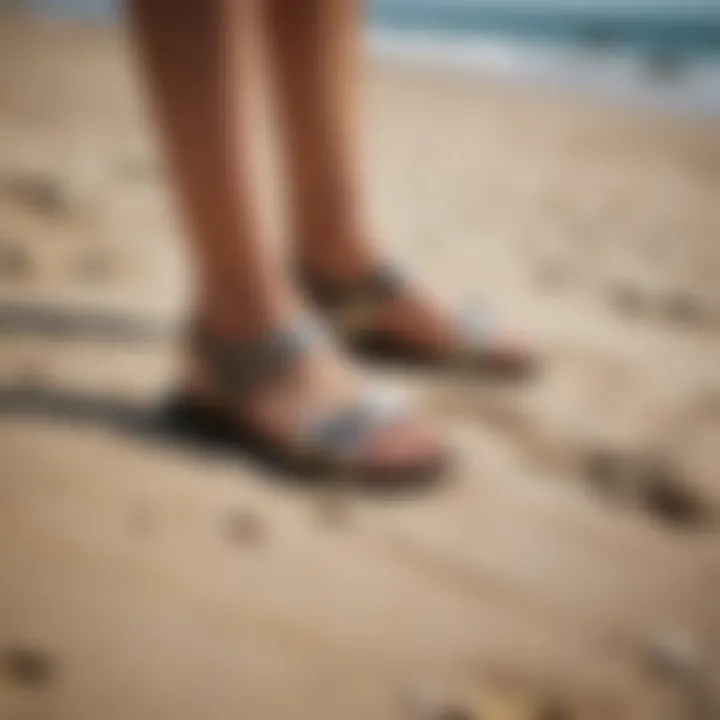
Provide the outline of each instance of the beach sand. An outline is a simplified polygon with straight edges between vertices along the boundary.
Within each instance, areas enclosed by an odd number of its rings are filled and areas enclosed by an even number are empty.
[[[480,77],[373,61],[368,64],[366,180],[376,232],[408,266],[451,301],[483,300],[530,328],[547,352],[546,371],[535,381],[514,389],[466,379],[393,374],[443,422],[460,449],[461,461],[448,487],[424,497],[386,502],[282,485],[241,457],[203,453],[151,429],[146,421],[174,378],[174,329],[188,300],[188,270],[159,153],[148,123],[125,36],[116,29],[58,27],[9,20],[0,23],[0,442],[0,719],[88,719],[388,720],[392,718],[720,718],[720,562],[720,127],[704,120],[661,117]],[[10,320],[28,323],[27,304],[45,311],[120,312],[156,328],[148,337],[68,339],[8,332]]]

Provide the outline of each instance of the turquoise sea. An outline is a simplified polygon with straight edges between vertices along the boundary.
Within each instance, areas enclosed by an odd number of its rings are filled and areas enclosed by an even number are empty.
[[[552,87],[568,88],[596,98],[665,110],[720,118],[720,0],[374,0],[371,5],[371,45],[376,52],[417,63],[427,63],[502,76]]]

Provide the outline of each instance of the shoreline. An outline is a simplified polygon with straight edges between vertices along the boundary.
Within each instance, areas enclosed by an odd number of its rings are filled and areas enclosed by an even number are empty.
[[[683,119],[720,122],[720,54],[701,53],[655,56],[633,46],[598,46],[580,43],[568,38],[567,42],[550,42],[513,36],[467,35],[420,30],[383,28],[372,23],[365,31],[365,48],[368,61],[404,65],[422,70],[456,73],[495,83],[505,83],[520,89],[533,88],[574,101],[602,107],[644,111]],[[11,11],[0,9],[0,14],[22,24],[114,32],[123,27],[122,14],[92,13],[80,17],[50,12],[39,14],[27,11]]]
[[[571,95],[582,101],[620,107],[636,108],[676,116],[720,121],[720,57],[704,55],[657,59],[631,48],[598,49],[571,43],[555,44],[516,39],[475,36],[460,37],[438,33],[395,31],[371,28],[367,35],[368,52],[378,59],[401,63],[424,69],[438,69],[466,74]]]

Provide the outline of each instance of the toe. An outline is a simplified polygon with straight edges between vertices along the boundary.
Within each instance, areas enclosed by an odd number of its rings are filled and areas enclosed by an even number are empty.
[[[406,484],[416,479],[420,481],[441,476],[452,458],[452,452],[448,444],[439,431],[419,419],[414,419],[388,426],[379,431],[366,445],[363,451],[362,467],[366,474],[392,489],[394,484]]]
[[[502,374],[517,376],[522,376],[530,374],[538,369],[540,359],[536,349],[528,336],[516,331],[508,331],[498,334],[493,340],[491,346],[481,352],[482,361],[492,369]]]

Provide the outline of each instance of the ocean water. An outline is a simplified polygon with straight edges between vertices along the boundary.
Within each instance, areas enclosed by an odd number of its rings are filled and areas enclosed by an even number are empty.
[[[720,0],[374,0],[370,7],[370,45],[375,53],[410,62],[437,65],[516,79],[555,88],[563,88],[610,101],[653,108],[667,112],[701,115],[720,119]]]
[[[689,113],[720,118],[720,0],[368,0],[369,46],[372,52],[403,61],[494,75],[552,87],[565,88],[613,101],[650,107],[669,112]],[[50,14],[99,19],[116,16],[122,0],[10,0],[16,5],[24,5]]]
[[[720,54],[720,0],[370,0],[370,14],[374,25],[388,29],[436,32],[457,36],[497,35],[519,39],[552,42],[571,42],[599,47],[619,46],[640,48],[650,51],[690,53],[701,52]]]
[[[20,7],[36,11],[47,15],[82,19],[87,20],[102,20],[117,17],[121,7],[121,0],[9,0],[9,4],[15,7]]]

